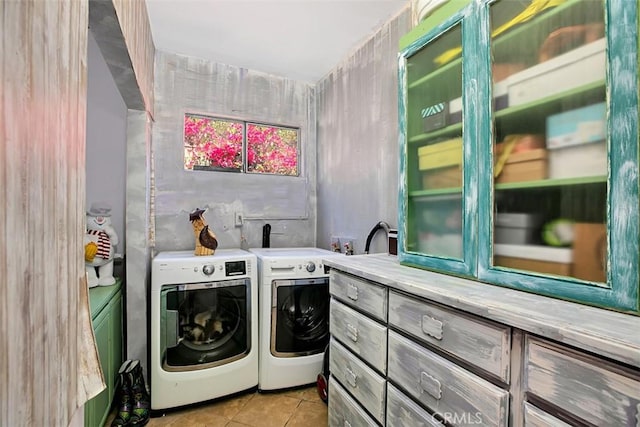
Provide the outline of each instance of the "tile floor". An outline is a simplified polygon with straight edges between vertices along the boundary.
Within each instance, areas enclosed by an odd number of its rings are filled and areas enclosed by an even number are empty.
[[[327,412],[327,405],[320,400],[315,385],[307,387],[273,392],[251,392],[201,405],[196,405],[184,409],[169,411],[164,415],[151,418],[147,426],[152,427],[263,427],[326,427],[328,423]]]

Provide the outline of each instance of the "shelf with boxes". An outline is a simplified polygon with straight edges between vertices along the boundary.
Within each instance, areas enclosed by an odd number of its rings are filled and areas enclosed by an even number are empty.
[[[639,312],[638,257],[640,234],[638,167],[638,5],[618,0],[581,0],[516,2],[483,0],[469,3],[442,21],[425,25],[401,39],[399,76],[400,90],[401,193],[399,211],[399,258],[401,263],[537,293],[625,311]],[[504,228],[504,222],[517,218],[523,222],[518,227]]]

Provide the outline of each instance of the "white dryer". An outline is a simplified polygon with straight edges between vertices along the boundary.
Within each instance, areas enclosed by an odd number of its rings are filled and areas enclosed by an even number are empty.
[[[181,406],[212,399],[255,388],[258,383],[258,361],[257,260],[255,255],[240,249],[216,250],[214,256],[194,256],[192,251],[161,252],[153,260],[152,265],[150,362],[151,372],[151,410],[156,410]]]
[[[317,375],[322,371],[323,353],[329,338],[329,273],[323,262],[325,258],[345,255],[318,248],[305,247],[301,248],[253,248],[248,250],[258,257],[260,340],[259,371],[258,390],[275,390],[316,383]]]

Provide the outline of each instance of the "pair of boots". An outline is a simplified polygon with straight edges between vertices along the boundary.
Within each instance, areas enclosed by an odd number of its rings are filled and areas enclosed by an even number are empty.
[[[118,392],[118,399],[119,405],[118,412],[110,427],[139,426],[144,426],[149,421],[150,415],[150,397],[146,387],[141,364],[139,360],[126,360],[121,366],[118,372],[118,379],[119,383]]]

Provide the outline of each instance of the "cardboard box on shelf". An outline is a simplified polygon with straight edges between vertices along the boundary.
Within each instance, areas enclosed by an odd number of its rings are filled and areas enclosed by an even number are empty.
[[[561,248],[538,245],[494,244],[494,260],[493,265],[527,271],[564,276],[570,276],[571,274],[573,255],[571,248]]]
[[[457,188],[462,186],[462,169],[460,164],[448,167],[433,169],[422,172],[422,181],[423,189]]]
[[[520,71],[526,68],[525,63],[518,62],[520,63],[492,63],[492,75],[494,83],[499,82]]]
[[[574,226],[573,258],[572,273],[573,277],[594,282],[606,282],[607,248],[607,233],[605,224],[597,223],[576,223]]]
[[[495,180],[496,183],[505,183],[527,181],[539,180],[547,178],[547,149],[540,148],[511,154],[507,159],[501,172]]]
[[[453,138],[453,139],[421,147],[418,149],[419,163],[418,167],[422,174],[422,179],[423,189],[432,189],[460,187],[462,183],[462,138]]]
[[[521,270],[563,276],[570,276],[571,270],[571,266],[570,264],[547,261],[543,261],[528,259],[503,256],[494,256],[494,265],[497,266],[506,267]]]
[[[419,170],[426,170],[444,167],[454,165],[458,165],[462,163],[462,138],[455,138],[453,139],[424,146],[418,149],[419,163]]]
[[[596,41],[604,36],[604,22],[594,22],[589,24],[571,25],[561,27],[551,32],[540,47],[538,59],[540,63],[567,52],[575,47]]]

